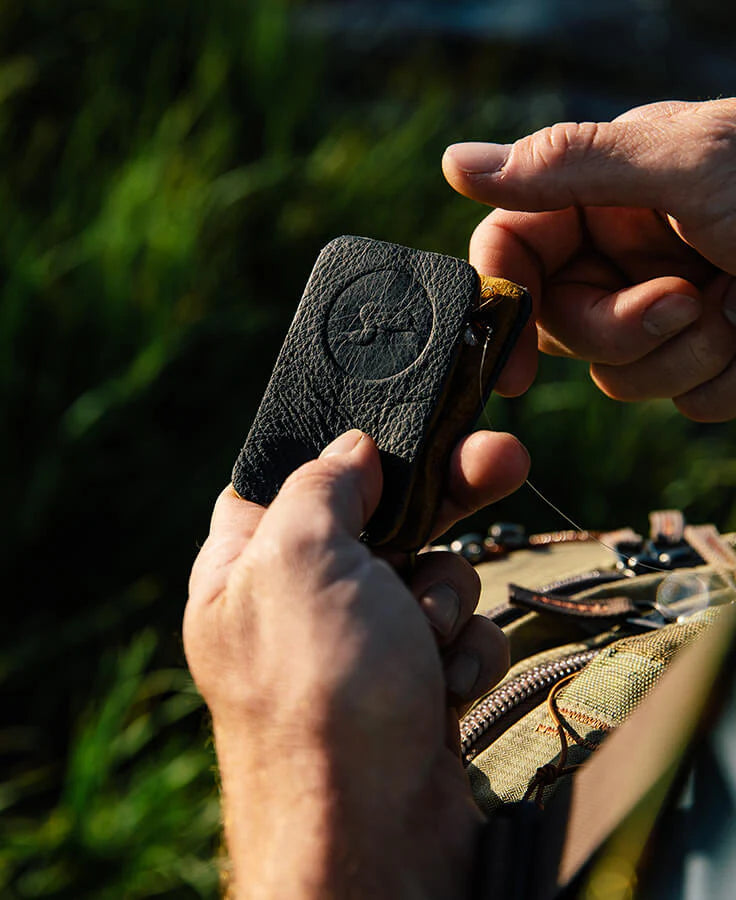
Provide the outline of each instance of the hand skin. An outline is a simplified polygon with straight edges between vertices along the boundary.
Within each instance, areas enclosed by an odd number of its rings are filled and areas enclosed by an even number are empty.
[[[191,673],[211,712],[222,783],[226,837],[232,868],[232,892],[236,898],[464,898],[480,819],[457,754],[458,730],[454,705],[474,699],[502,676],[509,664],[505,637],[489,620],[472,615],[480,590],[475,570],[453,553],[421,553],[407,588],[390,565],[357,539],[380,497],[382,482],[379,456],[372,439],[353,430],[336,439],[318,459],[295,471],[267,510],[239,498],[229,486],[217,500],[208,537],[192,570],[183,639]],[[526,476],[529,455],[511,435],[478,432],[463,440],[455,450],[436,530],[519,487]]]
[[[594,382],[609,397],[629,401],[658,397],[672,398],[679,411],[697,421],[726,421],[736,415],[736,98],[701,103],[661,102],[630,110],[612,122],[559,123],[509,145],[474,143],[451,145],[444,154],[443,168],[450,185],[466,196],[497,207],[477,228],[471,240],[470,260],[481,272],[505,276],[528,286],[535,301],[535,319],[508,364],[497,389],[510,396],[526,391],[535,376],[537,351],[588,360]]]

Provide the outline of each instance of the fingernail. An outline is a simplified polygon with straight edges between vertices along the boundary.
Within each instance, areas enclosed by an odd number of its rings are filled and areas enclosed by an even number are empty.
[[[455,654],[446,667],[445,672],[448,689],[453,693],[461,697],[469,696],[480,674],[480,662],[475,655],[460,651]]]
[[[457,621],[460,611],[460,599],[456,591],[449,585],[445,583],[439,583],[431,586],[425,591],[420,599],[420,605],[431,624],[441,636],[446,637],[451,633]]]
[[[732,279],[724,299],[723,310],[724,314],[731,324],[736,326],[736,279]]]
[[[657,337],[663,337],[677,333],[697,319],[701,311],[701,303],[696,299],[684,294],[672,294],[662,298],[649,307],[644,315],[642,322],[644,329],[650,334]]]
[[[364,433],[357,429],[352,429],[339,436],[326,446],[320,454],[320,458],[335,455],[344,455],[350,453],[364,437]]]
[[[445,152],[446,156],[450,157],[455,165],[468,174],[489,174],[497,172],[502,168],[508,157],[511,145],[506,145],[478,142],[467,142],[450,145]]]

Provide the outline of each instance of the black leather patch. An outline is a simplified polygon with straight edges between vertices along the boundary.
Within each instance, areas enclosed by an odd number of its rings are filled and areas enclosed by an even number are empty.
[[[240,496],[263,505],[269,504],[291,471],[319,454],[333,438],[353,427],[372,435],[382,454],[384,488],[381,503],[366,531],[373,545],[392,545],[404,522],[417,481],[427,450],[427,436],[437,432],[437,417],[447,400],[447,390],[459,359],[470,314],[478,304],[479,284],[477,272],[462,260],[359,237],[337,237],[325,247],[318,258],[278,358],[272,377],[233,472],[233,485]],[[426,540],[428,534],[412,533],[399,540],[396,549],[415,549]],[[436,471],[437,495],[446,472]]]

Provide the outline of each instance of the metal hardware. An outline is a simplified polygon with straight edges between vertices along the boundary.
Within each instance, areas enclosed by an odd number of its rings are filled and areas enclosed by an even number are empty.
[[[460,723],[461,753],[466,766],[483,749],[480,742],[492,732],[493,740],[515,721],[513,714],[518,713],[522,705],[534,700],[540,694],[546,691],[563,678],[581,669],[598,654],[599,649],[578,652],[555,661],[539,664],[503,683],[491,692],[463,717]]]

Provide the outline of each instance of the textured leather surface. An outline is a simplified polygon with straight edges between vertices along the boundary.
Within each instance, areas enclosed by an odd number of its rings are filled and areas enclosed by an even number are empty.
[[[459,386],[453,382],[466,348],[464,337],[472,311],[478,307],[479,279],[473,267],[461,260],[350,235],[333,240],[321,251],[287,335],[259,409],[233,472],[233,486],[241,496],[267,506],[291,471],[316,456],[336,435],[355,427],[373,436],[381,452],[385,485],[380,506],[366,529],[369,542],[407,551],[423,545],[438,503],[449,455],[458,438],[470,428],[480,406],[478,379],[480,359],[475,360],[475,380],[463,387],[476,395],[459,403],[459,419],[448,406]],[[485,381],[497,371],[500,356],[508,351],[495,346],[488,354]],[[518,302],[512,330],[518,330]]]

